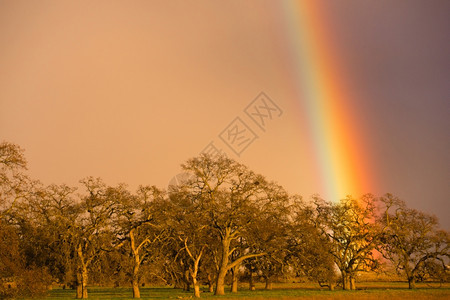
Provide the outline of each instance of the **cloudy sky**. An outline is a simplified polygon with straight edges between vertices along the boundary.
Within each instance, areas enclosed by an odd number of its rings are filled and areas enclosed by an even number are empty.
[[[203,151],[208,145],[213,146],[284,186],[290,193],[298,193],[307,198],[315,193],[324,194],[322,174],[307,122],[308,112],[302,109],[304,100],[295,90],[306,82],[297,82],[292,77],[296,52],[295,44],[297,28],[288,18],[302,18],[287,11],[293,4],[286,1],[26,1],[0,0],[0,140],[18,144],[26,150],[30,174],[46,183],[64,183],[75,185],[86,176],[99,176],[109,184],[124,182],[134,189],[138,184],[151,184],[164,188],[175,174],[180,173],[180,164]],[[359,133],[358,140],[365,150],[359,154],[361,161],[369,161],[367,173],[369,192],[379,195],[390,192],[405,200],[410,206],[437,215],[444,227],[449,228],[450,172],[450,41],[450,2],[446,0],[314,1],[319,17],[314,23],[324,28],[326,41],[334,61],[337,82],[345,84],[349,116]],[[254,101],[265,101],[274,108],[272,117],[261,126],[247,114]],[[238,138],[230,148],[230,131],[245,128],[250,135]],[[313,35],[315,28],[304,28]]]

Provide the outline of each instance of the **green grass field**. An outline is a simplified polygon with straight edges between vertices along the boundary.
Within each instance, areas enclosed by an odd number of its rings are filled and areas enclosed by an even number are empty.
[[[264,290],[262,285],[257,285],[257,290],[253,291],[248,290],[247,285],[243,284],[237,294],[232,294],[228,292],[225,296],[215,296],[205,290],[201,296],[205,299],[283,299],[287,300],[296,299],[372,299],[377,300],[386,299],[450,299],[450,284],[443,285],[437,284],[422,283],[418,284],[418,288],[414,290],[407,289],[407,284],[403,282],[363,282],[358,284],[358,289],[354,291],[346,291],[340,290],[330,291],[318,288],[317,285],[304,283],[279,284],[275,284],[273,290]],[[193,293],[167,287],[143,287],[141,290],[141,299],[193,299]],[[115,288],[93,287],[89,289],[89,299],[131,299],[132,292],[130,288]],[[75,299],[75,291],[56,288],[52,290],[46,299]]]

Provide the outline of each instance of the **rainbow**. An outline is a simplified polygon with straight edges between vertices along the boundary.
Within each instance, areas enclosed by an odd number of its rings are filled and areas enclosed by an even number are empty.
[[[289,63],[292,68],[290,75],[296,91],[295,96],[300,102],[300,108],[307,119],[309,136],[314,146],[315,159],[320,170],[321,186],[321,196],[328,200],[336,201],[348,195],[358,197],[365,193],[370,192],[372,182],[369,155],[362,145],[363,137],[359,124],[355,124],[355,113],[349,103],[343,80],[344,70],[338,65],[340,58],[336,56],[333,46],[330,42],[330,28],[326,26],[325,18],[321,13],[320,1],[314,0],[302,0],[300,1],[283,1],[281,5],[281,14],[286,28],[289,53]]]

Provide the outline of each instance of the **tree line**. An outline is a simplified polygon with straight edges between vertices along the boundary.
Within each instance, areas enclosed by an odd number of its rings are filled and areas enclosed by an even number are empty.
[[[404,202],[389,193],[379,198],[369,194],[357,199],[350,196],[337,202],[329,202],[315,195],[310,199],[288,194],[283,187],[254,172],[244,165],[225,156],[213,157],[203,155],[190,159],[180,166],[187,175],[180,183],[165,190],[152,186],[140,186],[133,192],[124,184],[109,186],[99,178],[87,177],[80,181],[82,188],[78,189],[64,184],[46,186],[26,176],[26,163],[23,148],[3,141],[0,146],[0,296],[5,297],[44,295],[51,284],[57,283],[64,287],[76,289],[76,298],[88,298],[88,285],[132,286],[133,298],[139,298],[141,285],[157,282],[193,291],[195,297],[200,297],[200,285],[207,285],[215,295],[224,295],[227,282],[231,285],[231,292],[237,292],[239,279],[248,281],[251,290],[256,280],[264,279],[268,290],[275,279],[283,277],[301,277],[318,282],[321,286],[333,289],[338,285],[344,289],[355,289],[358,273],[368,271],[380,271],[388,261],[408,282],[410,288],[414,288],[416,281],[428,279],[448,280],[449,232],[440,229],[436,217],[408,207]]]

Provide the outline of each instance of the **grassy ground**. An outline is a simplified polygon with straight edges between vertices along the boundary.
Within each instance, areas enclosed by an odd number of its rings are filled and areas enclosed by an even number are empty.
[[[246,285],[241,286],[240,291],[236,294],[227,293],[225,296],[215,296],[205,290],[202,294],[202,298],[207,299],[249,299],[253,300],[264,299],[281,299],[285,300],[302,299],[362,299],[366,300],[401,299],[412,299],[416,300],[425,299],[450,299],[450,284],[443,285],[422,283],[418,284],[418,288],[414,290],[408,290],[405,282],[363,282],[358,284],[358,290],[352,291],[345,291],[341,290],[329,291],[324,289],[320,289],[314,284],[295,283],[287,284],[275,284],[273,290],[264,290],[262,285],[257,285],[257,290],[253,291],[249,291]],[[167,287],[145,287],[141,289],[141,299],[192,299],[193,293]],[[89,289],[89,299],[97,299],[102,300],[111,299],[131,299],[132,292],[130,288],[107,288],[93,287]],[[59,300],[75,298],[75,290],[64,290],[59,288],[51,291],[49,295],[46,299],[52,299]]]

